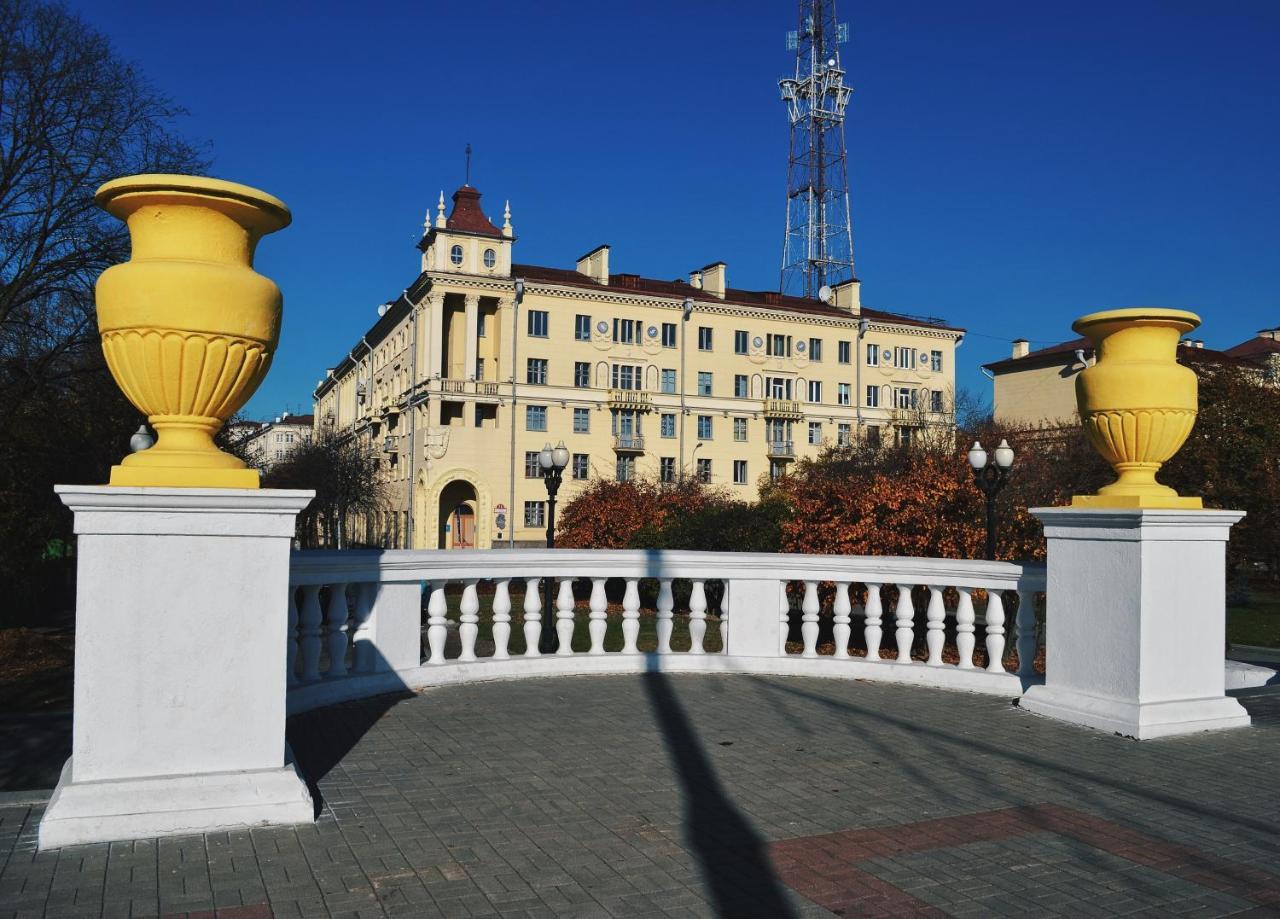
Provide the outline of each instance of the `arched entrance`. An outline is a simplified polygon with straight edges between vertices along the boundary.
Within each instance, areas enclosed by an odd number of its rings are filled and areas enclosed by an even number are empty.
[[[443,549],[474,548],[476,544],[478,501],[475,488],[471,483],[456,479],[444,487],[440,494],[438,519],[439,527],[437,547]]]

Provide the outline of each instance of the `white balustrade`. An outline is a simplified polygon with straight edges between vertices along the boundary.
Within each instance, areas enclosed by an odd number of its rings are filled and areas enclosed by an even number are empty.
[[[445,662],[445,644],[447,636],[447,600],[445,594],[445,585],[441,583],[432,583],[430,589],[430,597],[428,605],[428,620],[427,637],[430,654],[428,663],[439,665]]]
[[[526,644],[525,656],[532,657],[537,657],[542,654],[539,646],[542,627],[540,587],[540,578],[531,577],[526,579],[526,586],[523,604],[524,616],[523,632]]]
[[[835,596],[833,604],[833,634],[835,646],[834,655],[839,658],[849,658],[849,642],[851,634],[850,615],[852,611],[849,596],[850,583],[846,582],[837,582]]]
[[[882,607],[881,590],[882,585],[878,583],[867,583],[867,600],[865,605],[864,638],[867,651],[867,659],[873,661],[880,660],[880,647],[882,639],[882,619],[883,611]]]
[[[476,579],[468,579],[465,583],[460,608],[460,618],[459,635],[461,643],[461,652],[457,660],[465,662],[476,661],[475,647],[478,636],[478,621],[479,603]]]
[[[297,605],[297,587],[290,586],[288,591],[287,608],[287,624],[286,666],[287,682],[289,686],[295,685],[299,682],[296,672],[299,639],[298,634],[299,615]]]
[[[988,658],[987,671],[1003,672],[1003,654],[1005,645],[1004,628],[1005,616],[1000,590],[990,589],[988,593],[988,603],[985,616],[986,628],[986,646]]]
[[[819,618],[820,606],[817,589],[817,581],[805,581],[805,591],[802,603],[802,630],[803,647],[802,656],[810,658],[817,657],[817,640],[819,633]]]
[[[354,597],[352,644],[353,669],[359,673],[371,672],[375,666],[375,646],[373,638],[373,621],[372,616],[377,588],[375,583],[360,583],[352,586]]]
[[[322,646],[320,629],[323,619],[323,613],[319,600],[320,584],[305,586],[302,591],[303,600],[299,620],[299,652],[301,659],[301,679],[306,682],[320,679],[320,653]]]
[[[959,595],[956,613],[957,633],[956,641],[959,659],[957,666],[961,669],[973,669],[973,652],[975,644],[974,632],[975,614],[969,587],[957,588]]]
[[[691,643],[690,654],[705,654],[703,645],[706,629],[706,615],[707,603],[704,590],[704,583],[701,579],[692,581],[690,600],[690,609],[689,630]]]
[[[1018,675],[1028,680],[1036,675],[1034,665],[1038,643],[1035,610],[1035,594],[1031,591],[1019,588],[1018,593],[1019,602],[1015,620],[1016,628],[1016,648],[1019,660]]]
[[[657,630],[658,642],[657,653],[662,654],[668,654],[672,653],[671,640],[673,629],[673,619],[674,597],[672,588],[671,579],[663,578],[660,582],[660,587],[657,602]]]
[[[494,647],[493,659],[504,660],[509,658],[509,652],[508,648],[511,629],[511,603],[509,595],[509,587],[510,579],[500,579],[496,581],[493,603],[492,632],[495,647]]]
[[[349,610],[346,592],[346,585],[342,583],[330,584],[330,596],[326,615],[327,633],[326,647],[329,660],[325,678],[342,678],[347,672],[346,660]]]
[[[943,665],[942,653],[944,645],[945,611],[942,587],[929,585],[930,597],[926,612],[927,625],[926,642],[928,650],[927,664],[931,666],[939,666]]]
[[[571,645],[574,629],[574,610],[573,577],[564,577],[559,580],[559,589],[556,599],[556,620],[555,625],[557,637],[557,644],[556,655],[561,656],[569,656],[573,654]]]
[[[911,597],[911,585],[898,583],[898,597],[895,609],[895,636],[897,648],[897,662],[910,662],[912,646],[914,638],[914,609]]]
[[[638,587],[639,581],[635,578],[629,578],[626,582],[626,588],[623,600],[624,617],[622,627],[624,641],[622,651],[625,655],[638,653],[638,637],[640,629],[640,609],[641,603]]]
[[[592,589],[589,601],[589,624],[588,628],[590,639],[589,653],[593,655],[599,655],[604,653],[604,642],[607,629],[607,602],[605,588],[606,578],[593,578],[592,583]]]

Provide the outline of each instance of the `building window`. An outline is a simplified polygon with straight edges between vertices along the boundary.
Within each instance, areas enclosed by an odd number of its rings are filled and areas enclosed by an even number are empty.
[[[841,446],[849,446],[851,443],[851,425],[848,423],[838,423],[837,428],[837,444]]]
[[[909,347],[895,346],[893,354],[894,363],[893,366],[900,369],[911,369],[914,365],[915,350]]]
[[[676,392],[677,378],[675,369],[661,369],[661,392],[673,394]]]
[[[696,460],[696,473],[699,480],[704,483],[710,483],[712,475],[712,461],[708,458],[700,458]]]
[[[748,439],[748,419],[736,416],[733,420],[733,436],[735,441],[743,442]]]
[[[642,367],[622,364],[613,364],[611,370],[611,384],[614,389],[637,390],[642,388],[643,373]]]
[[[792,348],[792,337],[780,334],[767,334],[766,339],[767,346],[766,350],[767,356],[780,357],[790,357]]]
[[[809,360],[817,362],[822,361],[822,340],[817,338],[809,338]]]
[[[913,428],[908,426],[898,426],[894,428],[895,438],[895,445],[900,448],[911,448],[913,437]]]
[[[698,387],[697,394],[701,396],[710,396],[712,393],[712,373],[708,372],[698,372]]]
[[[786,467],[786,463],[775,461],[770,461],[769,472],[770,480],[774,482],[778,481],[785,475]]]
[[[697,418],[697,438],[700,440],[708,440],[712,439],[712,424],[713,418],[709,415],[699,415]]]
[[[845,383],[839,383],[837,386],[837,404],[846,406],[851,404],[851,384]]]
[[[547,428],[547,411],[546,406],[530,405],[526,407],[526,429],[530,431],[546,432]]]
[[[735,460],[733,464],[733,480],[734,484],[743,485],[747,484],[747,460]]]
[[[540,478],[539,451],[527,451],[525,454],[525,478]]]
[[[547,359],[537,358],[527,358],[527,366],[526,383],[533,385],[545,385],[547,381]]]
[[[589,454],[576,453],[572,455],[572,478],[576,480],[584,480],[588,478],[589,468]]]
[[[635,475],[635,457],[628,455],[622,455],[617,457],[616,464],[616,477],[619,482],[627,482],[633,480]]]
[[[575,340],[580,341],[591,341],[591,318],[589,315],[577,314],[575,317]]]
[[[935,372],[942,372],[942,352],[939,350],[934,350],[930,352],[930,362],[931,370]]]
[[[588,388],[590,385],[590,364],[587,362],[575,362],[574,367],[574,386],[578,388]]]
[[[673,457],[661,457],[659,463],[659,480],[663,483],[670,483],[674,481],[674,465],[675,461]]]
[[[842,340],[838,342],[837,355],[839,363],[847,364],[851,363],[851,342]]]
[[[866,407],[877,408],[880,406],[880,387],[873,385],[866,386]]]
[[[675,414],[662,414],[660,417],[660,436],[666,438],[674,438],[676,434]]]
[[[809,422],[808,427],[808,443],[811,445],[820,445],[822,442],[822,426],[821,422]]]
[[[548,337],[548,312],[540,310],[530,310],[528,314],[528,335],[534,337]]]
[[[776,377],[765,377],[767,398],[774,399],[791,399],[792,383],[791,378]]]
[[[734,380],[734,396],[737,398],[747,398],[749,393],[749,383],[748,376],[744,374],[736,374]]]
[[[676,323],[662,323],[662,346],[672,348],[676,347]]]
[[[590,433],[590,410],[587,408],[575,407],[573,410],[573,433],[580,434]]]
[[[808,402],[817,404],[822,402],[822,385],[820,381],[809,380],[808,383]]]
[[[880,360],[880,351],[877,345],[868,343],[866,346],[866,362],[868,366],[879,366]]]
[[[483,254],[483,262],[485,267],[491,269],[496,265],[496,252],[491,248],[485,250]]]
[[[541,528],[545,527],[545,502],[539,501],[524,501],[524,526],[532,528]]]
[[[940,413],[944,411],[943,402],[943,395],[941,391],[934,390],[930,394],[930,410],[935,413]]]
[[[868,446],[874,449],[878,449],[881,445],[881,431],[879,426],[872,425],[867,427],[866,432],[866,442]]]
[[[613,324],[613,342],[623,344],[633,344],[640,337],[642,324],[640,320],[619,319],[615,318]]]
[[[487,314],[481,311],[477,316],[477,335],[481,338],[487,337]]]
[[[900,410],[913,409],[917,407],[917,391],[909,387],[895,387],[894,391],[895,403],[896,408]]]
[[[460,266],[463,261],[463,248],[459,245],[455,245],[451,248],[450,255],[450,259],[453,265]]]
[[[706,351],[712,350],[713,333],[711,327],[699,327],[698,334],[698,346],[699,350]]]
[[[737,330],[734,334],[734,353],[740,355],[744,355],[748,354],[748,332],[744,330]]]

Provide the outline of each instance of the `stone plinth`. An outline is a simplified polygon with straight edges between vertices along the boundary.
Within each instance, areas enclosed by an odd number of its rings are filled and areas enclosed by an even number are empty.
[[[73,750],[40,827],[40,848],[82,843],[312,820],[314,807],[305,784],[288,760],[285,742],[287,599],[290,551],[296,516],[312,499],[313,492],[247,489],[147,488],[60,486],[55,490],[75,515],[78,555]]]
[[[1019,703],[1025,710],[1140,739],[1249,725],[1251,719],[1235,699],[1224,696],[1225,594],[1225,548],[1231,526],[1245,515],[1236,511],[1047,508],[1031,511],[1043,522],[1048,543],[1047,590],[1046,681],[1027,690]]]

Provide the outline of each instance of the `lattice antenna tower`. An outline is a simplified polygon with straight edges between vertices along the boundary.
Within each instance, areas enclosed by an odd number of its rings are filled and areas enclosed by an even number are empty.
[[[787,108],[790,126],[786,232],[784,240],[780,292],[813,298],[830,296],[830,287],[854,277],[844,121],[846,106],[853,89],[844,84],[845,73],[840,62],[839,45],[848,42],[848,24],[836,22],[835,0],[799,0],[799,29],[787,33],[787,47],[796,54],[795,76],[780,80],[781,97]]]

